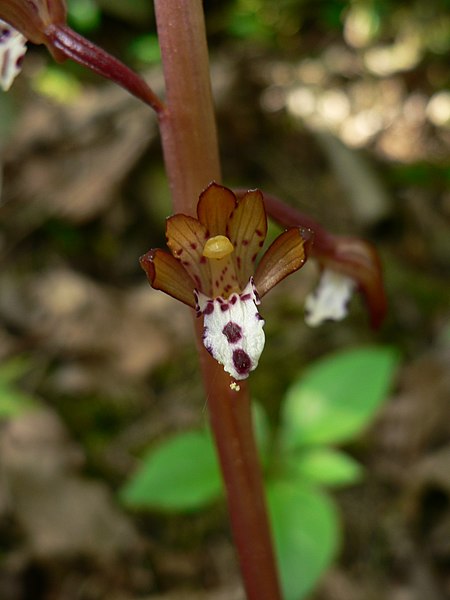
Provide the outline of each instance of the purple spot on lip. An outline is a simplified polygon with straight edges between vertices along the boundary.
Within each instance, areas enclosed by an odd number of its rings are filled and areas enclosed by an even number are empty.
[[[206,306],[203,312],[205,315],[209,315],[213,313],[214,309],[214,303],[211,301],[209,301],[206,305]]]
[[[237,295],[234,295],[230,297],[229,301],[233,306],[237,301],[237,297],[238,299]]]
[[[251,299],[252,298],[251,294],[248,293],[240,296],[241,301],[246,301]]]
[[[226,337],[230,344],[234,344],[238,342],[242,337],[242,328],[236,323],[229,321],[223,328],[222,332]]]
[[[234,349],[232,357],[234,366],[237,372],[241,375],[245,375],[249,373],[252,364],[249,356],[244,350],[240,349]]]
[[[8,28],[2,28],[0,31],[0,43],[2,43],[6,41],[11,35],[11,30]]]
[[[229,309],[229,307],[228,303],[224,303],[226,304],[222,304],[220,307],[222,311],[223,312],[224,312]]]

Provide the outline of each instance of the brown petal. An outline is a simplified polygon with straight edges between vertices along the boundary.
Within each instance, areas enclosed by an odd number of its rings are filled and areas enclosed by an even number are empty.
[[[247,192],[239,202],[236,208],[231,215],[228,225],[227,234],[235,248],[235,260],[236,272],[241,288],[245,285],[254,271],[256,258],[263,245],[267,231],[267,220],[263,202],[263,198],[262,193],[258,190],[253,190]]]
[[[305,262],[311,246],[313,238],[313,234],[311,230],[304,228],[292,228],[281,234],[270,246],[262,258],[257,268],[254,279],[255,284],[259,294],[262,298],[269,290],[287,276],[302,267]]]
[[[195,218],[181,214],[177,214],[167,219],[166,226],[166,231],[167,243],[174,257],[178,260],[194,281],[195,287],[207,295],[211,295],[211,286],[209,270],[206,259],[202,255],[204,246],[208,236],[206,227]]]
[[[47,43],[46,30],[51,25],[65,23],[66,17],[66,8],[64,0],[1,0],[0,5],[0,18],[22,33],[26,38],[34,43],[38,44]]]
[[[154,249],[141,256],[139,260],[142,269],[146,272],[149,283],[155,289],[160,290],[189,306],[193,308],[195,307],[194,295],[193,291],[194,287],[194,283],[188,274],[178,261],[174,257],[160,249]]]
[[[236,205],[236,198],[233,192],[227,188],[213,182],[201,193],[197,208],[198,219],[207,229],[210,237],[218,235],[225,235],[226,231],[226,227],[229,217]]]

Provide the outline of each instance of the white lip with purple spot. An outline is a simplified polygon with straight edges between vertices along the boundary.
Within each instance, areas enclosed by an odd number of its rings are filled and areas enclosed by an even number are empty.
[[[256,368],[265,343],[265,337],[263,329],[264,321],[256,308],[260,301],[252,277],[241,293],[233,293],[227,298],[218,297],[211,299],[201,292],[195,291],[197,314],[204,316],[203,344],[208,351],[224,368],[234,379],[239,380],[247,378],[250,372]]]

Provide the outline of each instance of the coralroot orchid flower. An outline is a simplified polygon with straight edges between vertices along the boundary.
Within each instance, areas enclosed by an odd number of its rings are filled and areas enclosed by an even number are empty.
[[[320,325],[327,320],[341,320],[347,316],[348,308],[348,304],[356,287],[356,281],[352,278],[328,268],[324,268],[322,272],[317,288],[305,298],[305,321],[308,326],[315,327]]]
[[[312,241],[312,233],[309,229],[294,227],[284,232],[272,243],[255,268],[257,256],[264,243],[267,231],[267,222],[262,193],[258,190],[247,191],[238,202],[232,191],[213,182],[201,193],[197,209],[197,218],[179,214],[169,217],[166,226],[167,243],[172,255],[160,249],[153,249],[140,258],[140,262],[152,287],[163,291],[196,310],[198,316],[204,318],[203,343],[208,351],[235,380],[245,379],[256,367],[264,345],[263,320],[257,309],[261,297],[284,278],[303,266]]]
[[[15,78],[20,72],[22,59],[26,52],[26,38],[20,33],[4,21],[0,20],[0,87],[5,91],[9,90]]]
[[[322,272],[318,287],[307,299],[306,304],[307,313],[306,320],[309,325],[317,325],[327,319],[340,319],[347,315],[347,304],[353,291],[358,290],[366,302],[372,327],[375,329],[379,328],[387,312],[387,303],[380,259],[376,250],[369,242],[358,238],[334,235],[327,231],[309,216],[288,205],[271,195],[264,194],[264,202],[267,214],[284,227],[293,226],[310,228],[314,233],[314,244],[311,254],[312,258],[316,259]],[[237,196],[240,197],[243,192],[237,190]]]
[[[67,12],[65,0],[0,0],[0,28],[2,22],[7,24],[15,36],[20,35],[35,44],[45,44],[55,60],[59,62],[70,59],[113,81],[149,105],[158,113],[162,111],[163,105],[161,101],[149,87],[146,82],[122,63],[94,44],[68,27],[66,23]],[[9,79],[5,80],[3,69],[0,75],[0,86],[7,90]],[[0,67],[5,68],[5,55],[0,48]],[[13,78],[18,74],[14,72]]]
[[[30,41],[35,44],[48,44],[48,31],[50,27],[65,25],[67,13],[66,5],[64,0],[2,0],[0,8],[0,18],[8,23]],[[59,59],[63,58],[59,55]]]

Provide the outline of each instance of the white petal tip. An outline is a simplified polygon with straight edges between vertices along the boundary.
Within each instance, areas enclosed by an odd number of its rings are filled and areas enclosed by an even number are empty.
[[[317,327],[327,320],[341,320],[347,316],[348,310],[348,303],[356,286],[355,281],[351,278],[331,270],[325,269],[323,272],[317,288],[314,292],[308,295],[305,301],[305,320],[306,324],[312,327]]]
[[[12,84],[15,78],[20,72],[22,59],[26,51],[26,38],[20,33],[5,22],[0,19],[0,86],[4,91],[8,91]]]

